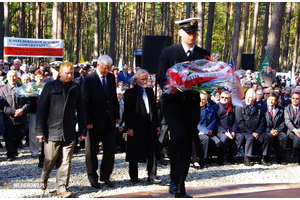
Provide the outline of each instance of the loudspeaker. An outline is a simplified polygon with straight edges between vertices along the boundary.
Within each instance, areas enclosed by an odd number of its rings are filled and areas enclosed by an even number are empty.
[[[142,68],[147,70],[150,74],[156,74],[159,66],[159,61],[162,50],[167,47],[172,45],[172,37],[168,36],[160,36],[146,35],[148,36],[143,36],[142,56]]]
[[[242,54],[242,69],[246,70],[250,69],[253,73],[254,69],[254,54]]]

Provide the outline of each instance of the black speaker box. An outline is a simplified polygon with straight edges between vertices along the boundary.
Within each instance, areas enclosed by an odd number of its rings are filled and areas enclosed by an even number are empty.
[[[159,61],[162,50],[167,47],[172,45],[172,37],[168,36],[160,36],[146,35],[148,36],[143,36],[142,56],[142,68],[147,70],[150,74],[156,74],[159,66]]]
[[[254,69],[254,54],[242,54],[242,69],[246,70],[250,69],[253,73]]]

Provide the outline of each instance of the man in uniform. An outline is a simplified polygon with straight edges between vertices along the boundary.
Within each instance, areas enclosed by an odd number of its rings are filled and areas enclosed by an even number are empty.
[[[198,93],[191,91],[180,92],[174,87],[169,94],[162,94],[162,111],[169,128],[171,134],[170,149],[171,173],[171,183],[169,191],[171,194],[175,194],[175,197],[192,197],[187,195],[185,189],[184,182],[188,172],[190,163],[192,148],[192,142],[194,134],[197,130],[197,125],[200,118],[200,105],[199,107],[200,98]],[[181,38],[181,43],[168,47],[162,51],[158,72],[158,81],[161,88],[164,88],[167,80],[166,73],[168,69],[177,63],[199,59],[203,59],[211,54],[206,50],[195,45],[196,38],[197,38],[198,24],[202,20],[199,18],[189,18],[185,20],[174,22],[180,26],[179,35]]]

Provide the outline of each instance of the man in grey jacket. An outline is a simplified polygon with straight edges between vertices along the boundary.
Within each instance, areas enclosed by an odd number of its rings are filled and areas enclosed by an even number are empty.
[[[71,160],[76,139],[78,135],[75,129],[76,121],[75,114],[75,110],[77,110],[77,114],[79,127],[79,142],[86,138],[86,126],[85,113],[80,86],[72,81],[74,70],[73,64],[69,62],[64,62],[60,67],[58,79],[49,82],[45,85],[38,104],[37,111],[37,120],[36,124],[37,136],[41,141],[45,141],[44,146],[45,160],[40,181],[42,184],[42,189],[46,189],[49,176],[56,163],[56,161],[59,157],[59,163],[57,171],[57,193],[58,197],[69,197],[72,193],[66,190],[69,181],[70,175]]]
[[[7,161],[13,161],[18,154],[18,148],[25,134],[25,131],[27,119],[26,113],[30,107],[30,99],[23,97],[17,97],[15,94],[14,89],[21,86],[17,81],[18,77],[17,78],[17,74],[13,69],[7,73],[7,77],[8,83],[0,89],[0,96],[5,98],[6,102],[8,102],[4,105],[3,112],[3,122],[5,129],[4,137],[5,139],[5,146],[7,150]]]

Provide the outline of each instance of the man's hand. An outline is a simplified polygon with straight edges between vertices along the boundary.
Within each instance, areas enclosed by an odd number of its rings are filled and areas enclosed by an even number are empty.
[[[93,127],[93,125],[92,124],[88,124],[87,127],[88,129],[92,129]]]
[[[87,136],[79,136],[78,139],[80,141],[84,141],[82,140],[86,139]]]
[[[228,138],[232,140],[233,138],[233,137],[229,131],[225,132],[225,134]]]
[[[134,136],[133,129],[128,128],[127,133],[128,136]]]
[[[14,117],[19,117],[23,115],[23,110],[21,109],[17,109],[14,114]]]
[[[178,89],[174,87],[173,87],[170,92],[170,94],[177,94],[178,93]]]
[[[198,135],[200,136],[201,135],[205,135],[205,133],[201,132],[199,132]]]
[[[214,131],[210,130],[207,135],[210,136],[213,132]]]
[[[278,131],[274,129],[273,128],[270,132],[275,138],[278,134]]]
[[[156,128],[157,134],[160,132],[160,127],[158,127]]]
[[[296,129],[294,132],[297,137],[300,138],[300,129]]]
[[[253,135],[256,140],[259,138],[259,134],[254,132],[252,132],[251,135]]]
[[[121,120],[120,119],[116,119],[115,123],[118,124],[120,124]]]
[[[124,131],[124,127],[122,126],[121,125],[118,129],[118,132],[122,133]]]
[[[44,142],[45,140],[45,136],[44,135],[35,136],[37,137],[35,138],[40,139],[38,140]]]

